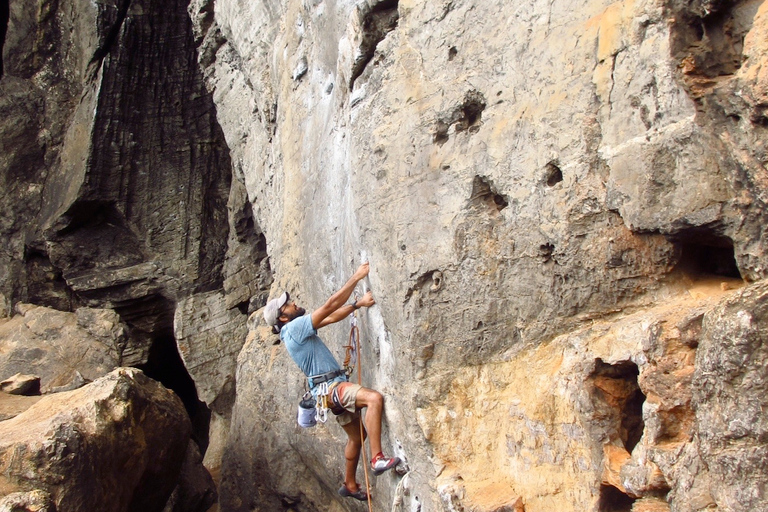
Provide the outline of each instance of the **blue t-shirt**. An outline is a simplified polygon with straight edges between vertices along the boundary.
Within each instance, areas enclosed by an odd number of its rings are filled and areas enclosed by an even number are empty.
[[[311,315],[307,314],[291,321],[281,329],[280,336],[290,356],[307,377],[318,375],[342,369],[339,364],[317,333],[311,322]],[[342,376],[338,376],[329,382],[347,380]]]

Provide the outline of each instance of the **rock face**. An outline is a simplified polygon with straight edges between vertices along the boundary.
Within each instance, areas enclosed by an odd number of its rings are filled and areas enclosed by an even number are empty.
[[[191,412],[201,398],[211,420],[195,418],[197,438],[211,437],[208,465],[220,469],[221,510],[350,510],[358,505],[335,494],[342,476],[344,433],[333,425],[300,431],[293,417],[304,379],[254,315],[246,334],[246,316],[284,289],[311,311],[340,286],[363,258],[373,266],[363,287],[373,289],[378,305],[360,313],[365,384],[386,394],[385,448],[403,458],[402,473],[377,478],[373,492],[376,509],[447,510],[747,511],[763,508],[764,313],[767,227],[768,5],[764,0],[527,0],[522,2],[377,0],[202,0],[62,3],[50,0],[0,9],[3,60],[0,81],[0,205],[0,235],[8,241],[0,256],[0,304],[6,318],[19,301],[65,310],[113,309],[125,325],[126,351],[151,374],[170,384],[169,367],[189,381],[185,403]],[[340,357],[348,324],[324,328],[323,336]]]
[[[768,508],[768,497],[756,491],[768,477],[766,460],[768,421],[763,412],[768,405],[768,374],[764,363],[766,356],[766,330],[768,326],[768,286],[764,284],[746,289],[725,302],[704,318],[701,343],[696,353],[696,372],[693,379],[692,407],[696,412],[696,429],[698,434],[694,450],[689,450],[685,455],[701,472],[691,479],[690,488],[705,496],[708,492],[712,501],[726,510],[758,510]],[[698,496],[686,488],[682,498],[686,499],[688,493]]]
[[[706,463],[685,465],[677,452],[700,441],[699,402],[691,397],[701,324],[726,289],[765,279],[765,68],[768,9],[763,1],[707,2],[522,2],[301,1],[255,3],[199,0],[191,3],[202,66],[236,169],[242,169],[255,216],[265,235],[275,277],[274,293],[286,288],[307,308],[317,307],[365,257],[373,264],[369,283],[379,303],[364,318],[366,382],[387,394],[387,444],[408,461],[406,509],[499,510],[523,500],[526,510],[617,510],[643,508],[748,510],[716,498],[686,501]],[[328,506],[341,476],[340,431],[296,432],[290,407],[301,394],[301,381],[283,354],[264,339],[261,351],[246,343],[239,360],[237,397],[222,482],[222,504],[229,510],[247,510],[256,503],[300,503],[309,510]],[[397,478],[384,478],[374,488],[377,506],[386,507],[397,496]],[[329,328],[325,338],[337,348],[346,333]],[[310,483],[305,476],[287,477],[289,466],[317,474]]]
[[[89,510],[120,511],[160,511],[174,488],[187,448],[191,427],[182,403],[174,394],[134,369],[121,368],[83,388],[43,398],[23,414],[0,423],[0,462],[3,491],[30,492],[40,490],[50,495],[58,512]]]

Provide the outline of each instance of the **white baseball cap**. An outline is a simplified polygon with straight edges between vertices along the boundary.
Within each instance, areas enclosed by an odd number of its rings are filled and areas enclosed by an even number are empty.
[[[264,319],[269,326],[274,326],[278,323],[279,311],[290,299],[288,292],[284,292],[279,297],[269,301],[265,307],[264,312]]]

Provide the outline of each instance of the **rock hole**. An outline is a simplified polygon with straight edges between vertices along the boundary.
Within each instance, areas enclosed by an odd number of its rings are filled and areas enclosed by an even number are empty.
[[[452,61],[457,56],[458,52],[457,48],[454,46],[450,48],[448,52],[448,61]]]
[[[559,183],[563,181],[563,175],[561,170],[557,164],[553,162],[549,162],[545,167],[545,179],[547,186],[552,187]]]
[[[598,504],[598,512],[631,512],[635,501],[636,500],[614,487],[609,485],[602,485],[600,489],[600,494]]]
[[[460,109],[461,114],[456,123],[456,131],[463,131],[475,127],[480,123],[483,111],[486,107],[486,101],[482,94],[476,91],[468,92]]]
[[[430,287],[430,291],[435,292],[439,291],[442,287],[443,281],[443,274],[439,271],[435,271],[432,275],[432,284]]]
[[[675,268],[694,278],[705,278],[709,276],[716,276],[728,278],[741,279],[741,275],[735,259],[733,243],[729,238],[716,236],[705,233],[687,232],[684,238],[673,241],[678,253],[678,262]]]
[[[437,120],[433,137],[433,141],[437,144],[442,145],[448,140],[450,128],[453,127],[456,132],[469,131],[471,134],[478,130],[482,119],[482,113],[486,107],[487,103],[482,93],[472,90],[465,95],[463,102],[447,115],[443,115]]]
[[[353,65],[349,86],[350,91],[353,90],[355,81],[360,77],[368,64],[372,60],[377,46],[386,36],[390,32],[396,28],[399,20],[398,5],[398,0],[382,0],[365,10],[361,10],[362,40],[358,48],[358,56]]]
[[[490,210],[497,213],[508,206],[508,202],[504,196],[498,193],[492,185],[490,181],[478,175],[476,175],[473,181],[473,186],[470,199],[470,203],[475,206]]]
[[[672,54],[679,65],[690,91],[694,97],[698,97],[712,85],[711,79],[721,76],[732,75],[741,67],[743,59],[743,43],[745,35],[751,29],[755,15],[759,6],[759,2],[709,2],[704,6],[690,6],[682,1],[677,8],[672,5]]]
[[[600,415],[605,417],[613,422],[613,431],[608,434],[614,440],[618,439],[622,441],[627,452],[631,453],[642,437],[644,428],[644,423],[642,415],[642,408],[645,398],[638,384],[639,371],[637,365],[630,361],[624,361],[613,364],[604,363],[599,357],[595,362],[595,368],[590,377],[593,385],[598,407],[601,411]]]
[[[553,244],[547,243],[539,246],[539,255],[542,259],[544,264],[552,260],[555,247]]]
[[[4,76],[3,51],[9,20],[9,0],[0,0],[0,80]]]
[[[764,128],[768,127],[768,118],[765,114],[759,113],[750,116],[750,121],[754,124]]]
[[[247,301],[242,301],[236,304],[235,306],[241,314],[246,315],[248,316],[259,308],[254,308],[256,309],[251,310],[250,306],[251,304],[250,300],[245,300]]]
[[[448,132],[450,125],[444,122],[445,121],[438,120],[433,138],[433,142],[439,145],[441,145],[448,141],[449,137]]]

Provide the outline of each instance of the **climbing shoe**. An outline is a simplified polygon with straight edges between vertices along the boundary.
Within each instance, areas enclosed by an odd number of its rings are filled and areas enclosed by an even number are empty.
[[[354,498],[361,501],[367,501],[368,497],[366,491],[361,488],[359,488],[357,492],[353,492],[347,489],[346,485],[342,485],[342,486],[338,491],[339,495],[343,497],[349,497]]]
[[[390,458],[385,457],[381,452],[372,459],[371,464],[372,469],[375,475],[377,476],[395,467],[399,464],[400,460],[398,457]]]

